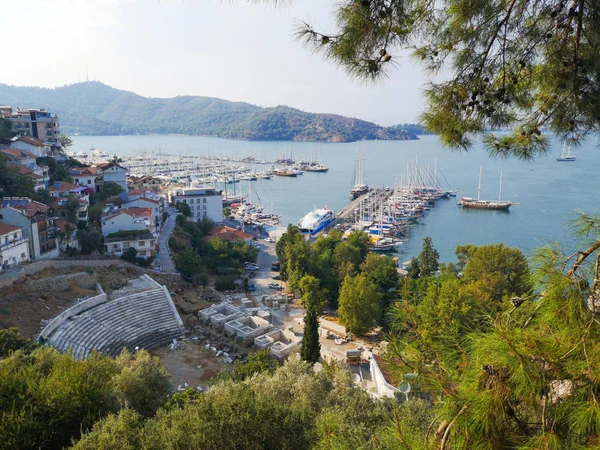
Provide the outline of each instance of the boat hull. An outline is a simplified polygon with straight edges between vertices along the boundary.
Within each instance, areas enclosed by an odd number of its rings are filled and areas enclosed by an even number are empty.
[[[480,209],[489,210],[508,210],[512,204],[508,202],[504,203],[490,202],[476,202],[462,201],[458,203],[464,208]]]
[[[321,231],[326,227],[333,222],[333,218],[322,221],[315,229],[300,229],[300,232],[305,235],[314,234],[315,234]]]

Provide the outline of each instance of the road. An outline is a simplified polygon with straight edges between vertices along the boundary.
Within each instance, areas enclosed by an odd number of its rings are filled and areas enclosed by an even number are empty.
[[[176,214],[173,208],[168,207],[169,217],[162,228],[158,239],[159,247],[159,254],[158,254],[161,270],[168,273],[176,273],[175,267],[170,254],[168,246],[168,240],[175,226]]]

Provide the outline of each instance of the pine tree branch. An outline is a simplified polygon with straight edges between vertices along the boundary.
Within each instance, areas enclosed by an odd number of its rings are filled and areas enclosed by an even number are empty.
[[[448,426],[447,426],[442,439],[440,446],[440,450],[445,450],[446,448],[446,444],[449,437],[449,433],[456,423],[460,415],[462,415],[467,408],[468,404],[465,404],[459,412],[454,418]]]
[[[574,276],[576,271],[580,268],[581,264],[585,261],[588,256],[600,248],[600,239],[593,244],[585,250],[581,252],[578,252],[578,256],[576,261],[572,267],[567,274],[567,276],[572,277]]]

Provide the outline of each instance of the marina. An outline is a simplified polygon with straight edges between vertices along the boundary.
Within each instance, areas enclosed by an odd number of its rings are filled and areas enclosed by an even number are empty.
[[[569,180],[576,179],[578,188],[593,192],[600,190],[600,181],[585,171],[585,167],[600,163],[600,154],[596,150],[597,141],[591,140],[578,148],[577,162],[570,164],[556,164],[556,158],[561,156],[563,142],[551,141],[549,155],[530,163],[520,161],[490,159],[482,144],[476,143],[471,153],[453,152],[443,148],[436,136],[422,136],[419,141],[365,141],[360,143],[334,144],[320,143],[322,162],[330,168],[327,173],[308,172],[296,177],[273,177],[267,180],[248,181],[244,180],[226,185],[227,195],[247,196],[248,185],[252,184],[265,214],[273,212],[279,216],[279,227],[295,224],[310,211],[325,205],[339,214],[351,215],[360,203],[351,204],[349,197],[358,145],[364,147],[368,184],[384,191],[388,185],[393,191],[396,178],[399,185],[405,185],[402,175],[417,154],[419,162],[430,162],[430,173],[435,173],[435,161],[437,157],[438,177],[445,189],[459,190],[459,196],[476,196],[478,185],[477,172],[481,166],[494,177],[482,184],[482,198],[498,198],[498,173],[503,168],[503,201],[519,202],[519,206],[509,211],[486,211],[456,207],[456,201],[442,197],[422,216],[408,226],[402,238],[405,242],[397,249],[403,261],[419,254],[423,237],[430,236],[443,261],[453,261],[456,246],[471,243],[477,245],[500,242],[521,248],[527,255],[542,244],[559,240],[569,249],[576,249],[573,238],[564,229],[564,225],[575,216],[575,210],[590,211],[598,210],[597,202],[590,196],[578,196]],[[250,157],[258,161],[274,162],[281,158],[282,147],[291,146],[295,155],[308,155],[316,152],[317,144],[308,142],[261,142],[226,140],[214,138],[185,136],[75,136],[73,149],[77,151],[93,146],[123,158],[139,156],[141,148],[163,148],[161,153],[197,155],[210,155],[223,161],[229,166],[250,164],[228,160]],[[256,164],[256,169],[267,169],[271,166]],[[225,190],[224,183],[216,184],[219,190]]]

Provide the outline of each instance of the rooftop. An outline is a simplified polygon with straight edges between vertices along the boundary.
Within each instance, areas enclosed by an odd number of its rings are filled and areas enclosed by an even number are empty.
[[[0,236],[8,234],[17,231],[21,229],[21,227],[3,223],[0,222]]]
[[[69,169],[69,174],[72,175],[96,175],[97,173],[97,168],[95,167],[80,167],[78,168],[73,168]]]
[[[34,137],[26,136],[17,136],[11,140],[14,141],[12,142],[19,141],[35,146],[40,147],[44,147],[45,145],[44,141],[40,139]]]
[[[144,240],[155,239],[153,235],[147,230],[123,230],[118,232],[112,233],[104,238],[105,242],[119,242],[129,240]]]
[[[1,202],[0,207],[4,208],[6,207],[10,207],[18,210],[28,217],[32,217],[37,213],[45,213],[49,208],[45,205],[36,201],[32,201],[32,200],[26,197],[4,197]]]
[[[209,232],[209,233],[205,238],[205,240],[209,240],[215,237],[222,240],[232,241],[252,239],[254,236],[243,231],[232,228],[225,226],[214,226]]]
[[[0,150],[0,154],[1,153],[11,159],[36,159],[35,155],[27,151],[19,149],[13,148],[6,148],[8,149],[4,149]]]

